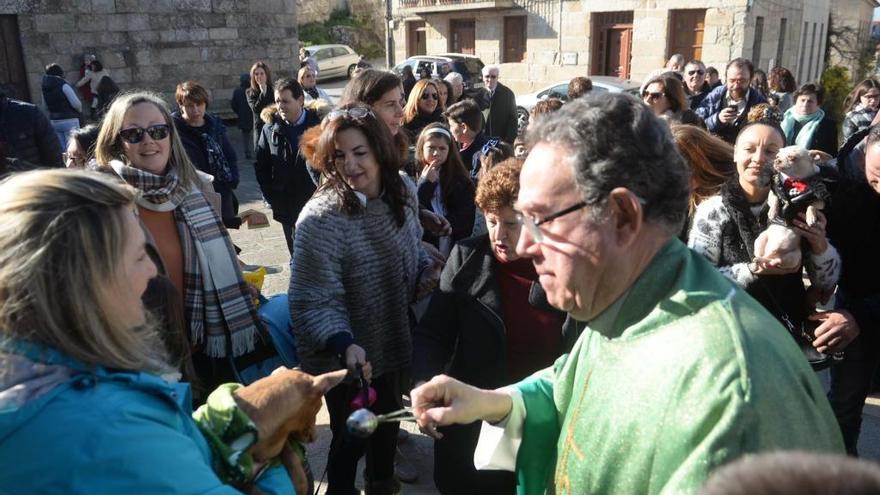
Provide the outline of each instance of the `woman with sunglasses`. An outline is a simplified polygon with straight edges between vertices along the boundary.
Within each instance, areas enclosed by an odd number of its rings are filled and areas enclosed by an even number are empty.
[[[444,257],[448,255],[454,244],[463,238],[470,237],[475,224],[474,186],[468,171],[462,162],[449,129],[444,124],[432,123],[425,127],[421,133],[416,145],[416,160],[419,177],[418,186],[418,197],[420,206],[449,221],[451,228],[451,234],[447,236],[437,236],[431,233],[425,233],[425,240],[438,248]]]
[[[418,137],[423,128],[431,123],[438,122],[443,122],[442,110],[440,104],[440,94],[436,82],[431,79],[422,79],[416,83],[404,108],[403,126],[413,140]]]
[[[377,414],[399,410],[412,355],[409,306],[419,294],[433,288],[439,274],[421,246],[422,229],[418,220],[418,207],[414,192],[400,174],[400,157],[388,129],[368,107],[349,104],[330,112],[321,125],[322,133],[306,135],[303,145],[311,163],[321,171],[325,180],[305,206],[296,225],[289,294],[292,325],[303,370],[308,372],[329,371],[345,366],[355,378],[362,373],[377,395],[371,410]],[[367,439],[352,437],[344,426],[352,408],[352,400],[364,394],[355,381],[340,385],[326,394],[333,439],[328,457],[328,494],[353,494],[358,460],[367,450],[366,473],[367,494],[397,494],[400,485],[394,474],[394,461],[399,423],[384,423]]]
[[[193,354],[192,360],[200,379],[209,391],[221,383],[238,381],[232,360],[253,353],[267,352],[271,343],[263,338],[263,328],[255,309],[250,291],[243,278],[231,240],[216,210],[206,195],[216,197],[209,180],[190,163],[167,106],[158,95],[136,91],[114,100],[104,118],[96,145],[96,161],[100,166],[142,192],[137,201],[139,218],[159,253],[160,271],[168,276],[181,295]]]
[[[646,83],[642,95],[644,103],[653,109],[655,115],[671,124],[676,123],[689,124],[704,127],[703,121],[689,107],[683,84],[677,77],[669,75],[662,75],[651,79]]]

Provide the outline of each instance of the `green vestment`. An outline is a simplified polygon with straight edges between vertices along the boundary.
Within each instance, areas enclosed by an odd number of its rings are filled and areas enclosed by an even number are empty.
[[[658,253],[627,293],[588,325],[569,355],[561,357],[553,367],[513,386],[521,392],[527,414],[516,461],[520,494],[540,494],[552,485],[558,495],[691,493],[699,489],[713,469],[747,453],[774,450],[800,450],[839,453],[844,452],[838,427],[820,383],[789,334],[761,305],[718,273],[708,262],[673,238]]]

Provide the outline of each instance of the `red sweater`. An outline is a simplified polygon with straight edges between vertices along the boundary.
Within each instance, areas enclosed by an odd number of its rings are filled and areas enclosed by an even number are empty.
[[[564,315],[536,308],[528,302],[531,285],[538,277],[531,260],[525,258],[505,263],[498,262],[496,276],[499,287],[503,309],[503,318],[506,331],[506,348],[508,379],[512,382],[518,381],[541,369],[550,366],[561,353],[562,327]]]

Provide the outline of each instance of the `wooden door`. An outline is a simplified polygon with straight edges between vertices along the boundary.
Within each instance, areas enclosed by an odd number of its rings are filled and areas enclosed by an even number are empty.
[[[682,54],[686,60],[702,59],[702,47],[706,9],[690,9],[688,10],[671,10],[667,37],[668,41],[666,60],[674,54]]]
[[[427,53],[426,46],[426,24],[424,20],[419,21],[408,21],[407,24],[408,33],[407,54],[408,57],[428,54]]]
[[[11,97],[25,101],[31,101],[23,58],[21,42],[16,15],[0,15],[0,83]]]
[[[526,41],[527,37],[526,28],[526,22],[527,18],[523,16],[505,17],[504,20],[503,54],[502,63],[517,63],[525,60],[526,52]]]
[[[591,73],[597,75],[608,75],[628,79],[630,75],[632,46],[633,11],[623,11],[621,12],[609,12],[593,14],[592,22],[593,32],[591,52]]]
[[[475,23],[474,19],[459,19],[450,21],[450,37],[449,48],[451,52],[473,55],[475,54]]]

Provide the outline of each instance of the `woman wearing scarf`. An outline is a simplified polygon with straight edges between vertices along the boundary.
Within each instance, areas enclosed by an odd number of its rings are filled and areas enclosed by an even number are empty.
[[[151,93],[140,92],[126,95],[115,100],[106,114],[96,145],[96,161],[142,192],[137,201],[140,220],[159,254],[160,272],[165,272],[181,295],[197,375],[209,390],[224,382],[240,380],[232,363],[241,356],[257,357],[257,353],[269,356],[272,348],[257,315],[249,288],[243,279],[231,240],[218,214],[205,195],[214,196],[210,184],[188,159],[170,113],[162,99]]]
[[[303,89],[305,96],[305,103],[321,99],[324,100],[332,107],[333,103],[332,99],[326,91],[317,87],[316,83],[317,77],[316,72],[309,66],[304,66],[299,70],[297,79]]]
[[[786,111],[781,126],[786,136],[786,145],[797,145],[808,150],[819,150],[827,153],[833,157],[837,155],[838,146],[837,125],[820,107],[823,103],[824,89],[819,84],[809,83],[801,86],[794,96],[795,104]]]

